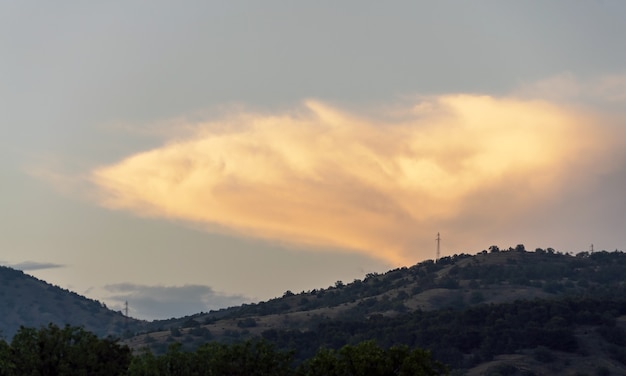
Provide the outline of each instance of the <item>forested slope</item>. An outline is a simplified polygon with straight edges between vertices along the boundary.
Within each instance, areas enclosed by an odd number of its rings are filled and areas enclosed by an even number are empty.
[[[571,254],[558,253],[551,249],[539,249],[529,252],[520,245],[503,251],[494,246],[475,255],[462,254],[424,262],[379,274],[373,273],[348,283],[337,281],[333,286],[295,293],[287,289],[283,296],[267,301],[174,319],[146,323],[128,319],[97,302],[51,285],[10,268],[0,268],[0,304],[4,337],[10,338],[20,325],[36,328],[52,323],[62,326],[66,324],[80,326],[101,336],[112,334],[123,338],[122,345],[134,349],[136,356],[147,348],[151,353],[133,358],[133,362],[167,362],[170,356],[180,360],[212,346],[227,346],[228,352],[260,341],[282,354],[289,354],[292,371],[314,358],[325,348],[327,358],[367,344],[376,344],[369,351],[387,351],[400,346],[410,351],[421,349],[431,352],[435,360],[450,365],[453,374],[486,375],[569,375],[626,374],[626,254],[618,251]]]
[[[120,312],[116,312],[108,309],[101,303],[37,279],[18,270],[6,267],[0,266],[0,333],[5,337],[10,339],[21,326],[37,328],[52,323],[62,326],[67,324],[82,327],[100,336],[111,335],[121,336],[126,331],[138,331],[139,320],[124,317]]]
[[[558,253],[550,249],[528,252],[520,245],[503,251],[495,247],[472,256],[464,254],[420,263],[412,267],[395,269],[383,274],[368,274],[364,279],[299,293],[288,291],[281,297],[265,302],[158,323],[163,329],[135,337],[126,342],[135,347],[150,345],[157,353],[165,350],[169,343],[179,342],[189,350],[207,341],[232,343],[254,337],[263,338],[286,350],[293,349],[297,360],[309,358],[320,348],[336,349],[371,339],[384,348],[399,344],[431,350],[436,359],[465,372],[492,364],[503,369],[535,369],[538,373],[562,374],[573,367],[582,367],[592,374],[598,370],[626,373],[626,339],[623,324],[626,313],[626,255],[621,252],[580,253],[576,255]]]

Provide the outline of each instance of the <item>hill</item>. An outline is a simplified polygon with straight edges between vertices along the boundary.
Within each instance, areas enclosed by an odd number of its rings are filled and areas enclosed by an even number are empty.
[[[183,349],[191,350],[206,342],[236,343],[251,338],[262,338],[285,350],[295,350],[296,362],[309,358],[321,347],[334,349],[371,340],[386,348],[400,344],[431,350],[434,358],[451,366],[454,375],[595,375],[626,374],[626,255],[622,252],[585,252],[574,255],[541,249],[529,253],[522,245],[504,250],[494,247],[474,255],[463,254],[426,261],[380,274],[372,273],[348,283],[337,281],[333,286],[296,293],[288,290],[280,297],[263,302],[149,323],[124,317],[121,313],[109,310],[101,303],[49,284],[11,268],[0,267],[0,329],[5,338],[11,337],[20,326],[37,327],[49,324],[81,326],[100,336],[122,336],[124,343],[137,350],[148,346],[156,355],[166,352],[172,343],[181,343]]]
[[[619,252],[580,253],[574,256],[541,249],[529,252],[520,245],[502,252],[496,246],[472,256],[465,254],[425,261],[411,267],[395,269],[383,274],[367,274],[364,279],[346,283],[339,281],[333,286],[297,293],[286,291],[282,297],[254,304],[152,323],[147,332],[127,339],[126,343],[135,348],[147,346],[157,353],[165,351],[169,343],[178,342],[190,350],[209,340],[229,343],[253,337],[262,337],[286,349],[295,349],[300,360],[309,357],[320,347],[337,348],[372,338],[384,346],[403,344],[430,349],[435,357],[463,374],[573,374],[626,373],[626,254]]]
[[[22,272],[8,267],[0,266],[0,334],[4,337],[9,339],[16,333],[20,326],[37,328],[53,323],[62,327],[67,324],[74,326],[81,326],[99,336],[122,336],[125,331],[137,331],[144,322],[126,317],[121,313],[107,309],[102,303],[87,298],[70,291],[54,286]]]

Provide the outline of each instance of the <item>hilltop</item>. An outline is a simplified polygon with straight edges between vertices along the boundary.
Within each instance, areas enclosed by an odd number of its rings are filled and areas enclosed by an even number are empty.
[[[126,317],[120,312],[116,312],[109,309],[103,304],[75,293],[47,283],[16,269],[0,266],[0,333],[6,338],[11,338],[21,326],[37,328],[51,323],[61,326],[67,325],[80,326],[91,332],[100,336],[121,336],[127,331],[135,331],[144,322]]]
[[[206,341],[234,342],[255,337],[265,338],[286,349],[295,349],[302,359],[310,356],[320,347],[336,348],[372,338],[386,347],[398,343],[430,349],[436,358],[468,374],[485,374],[487,369],[508,371],[511,375],[520,370],[534,370],[535,374],[568,374],[572,370],[626,372],[626,302],[625,298],[626,254],[619,252],[580,253],[575,256],[541,248],[529,253],[520,245],[503,251],[495,247],[475,255],[461,254],[422,262],[413,266],[395,269],[382,274],[373,273],[349,283],[338,281],[334,286],[295,293],[288,290],[280,297],[264,302],[152,323],[148,332],[127,339],[125,343],[134,348],[149,347],[158,353],[165,351],[169,343],[180,342],[189,350]]]

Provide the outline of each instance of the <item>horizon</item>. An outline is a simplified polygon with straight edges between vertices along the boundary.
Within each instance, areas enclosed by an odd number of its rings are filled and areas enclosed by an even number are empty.
[[[117,310],[110,308],[103,302],[85,295],[79,295],[103,304],[105,308],[112,310],[132,319],[141,320],[150,322],[173,319],[178,319],[205,313],[218,312],[222,310],[239,307],[247,305],[253,305],[284,297],[287,292],[291,292],[296,295],[309,293],[314,290],[322,290],[335,288],[338,282],[348,285],[357,281],[362,281],[368,278],[369,272],[361,278],[356,278],[352,281],[337,280],[334,285],[323,287],[315,287],[293,293],[292,289],[287,288],[283,294],[261,300],[245,302],[238,304],[211,309],[207,311],[203,311],[183,313],[178,316],[155,318],[151,319],[135,317],[130,314],[130,301],[125,301],[123,307]],[[412,265],[406,265],[376,273],[373,275],[383,275],[389,272],[406,268],[410,268],[425,263],[431,262],[436,263],[441,259],[453,258],[459,256],[468,256],[473,257],[488,253],[492,253],[491,248],[495,246],[498,253],[517,252],[517,247],[524,244],[517,244],[515,247],[501,248],[497,245],[493,245],[474,254],[462,252],[458,254],[443,256],[438,259],[425,259]],[[624,253],[624,251],[616,249],[614,251],[600,250],[595,250],[591,244],[589,251],[580,251],[576,253],[556,250],[549,248],[544,249],[540,247],[533,250],[523,248],[526,253],[536,253],[540,249],[544,251],[552,252],[557,255],[576,257],[580,254],[589,254],[605,252],[612,253],[617,252]],[[19,269],[20,265],[1,265],[21,272],[28,276],[32,277],[54,287],[62,288],[47,281],[39,279],[32,274],[27,273],[29,269]],[[27,268],[34,267],[29,263],[24,263]],[[199,287],[197,286],[185,286],[188,287]],[[163,288],[168,288],[165,286],[159,286]]]

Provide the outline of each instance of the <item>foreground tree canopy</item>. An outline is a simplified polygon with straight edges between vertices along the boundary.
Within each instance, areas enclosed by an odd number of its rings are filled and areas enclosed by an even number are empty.
[[[338,350],[320,349],[315,356],[294,368],[292,353],[277,350],[270,343],[260,340],[229,345],[216,343],[208,343],[200,347],[194,352],[182,352],[179,344],[172,345],[165,354],[157,357],[148,352],[134,358],[128,374],[135,376],[162,375],[221,375],[244,376],[279,376],[283,375],[306,376],[379,376],[405,375],[426,376],[447,374],[447,368],[432,359],[429,353],[421,349],[411,350],[405,346],[393,347],[387,350],[380,348],[372,341],[367,341],[354,345],[347,345]]]
[[[116,340],[109,338],[103,339],[99,338],[94,334],[81,328],[68,326],[60,328],[53,324],[37,329],[21,327],[9,345],[5,341],[0,341],[0,375],[117,375],[124,374],[133,358],[130,349],[126,346],[119,345]]]
[[[412,350],[405,346],[396,346],[385,350],[370,340],[354,345],[347,345],[338,350],[321,349],[311,358],[296,366],[294,362],[293,352],[277,350],[272,344],[262,339],[232,344],[207,343],[190,352],[182,351],[180,343],[172,345],[165,354],[157,356],[148,351],[133,355],[129,348],[110,338],[102,339],[81,328],[67,326],[63,329],[51,324],[38,330],[22,327],[14,337],[10,344],[0,340],[0,376],[27,375],[37,376],[52,375],[182,375],[279,376],[283,375],[304,376],[366,376],[409,375],[424,376],[448,374],[446,367],[432,358],[429,352],[419,349]]]

